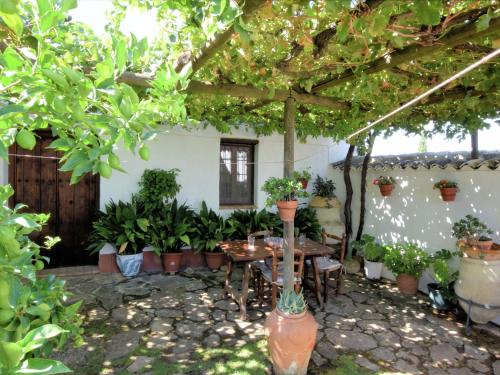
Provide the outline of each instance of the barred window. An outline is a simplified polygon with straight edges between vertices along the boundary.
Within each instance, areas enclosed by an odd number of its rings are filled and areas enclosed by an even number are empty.
[[[220,196],[220,205],[254,205],[254,150],[256,142],[249,140],[222,140],[220,148],[220,184],[219,188]]]

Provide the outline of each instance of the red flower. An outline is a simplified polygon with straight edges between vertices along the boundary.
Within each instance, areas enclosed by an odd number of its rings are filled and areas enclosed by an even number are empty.
[[[378,185],[379,184],[379,180],[378,179],[374,179],[373,182],[374,185]]]

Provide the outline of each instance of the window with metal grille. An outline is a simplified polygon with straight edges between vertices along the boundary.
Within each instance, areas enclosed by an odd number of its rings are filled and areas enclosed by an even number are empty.
[[[254,149],[257,142],[246,140],[222,140],[220,150],[220,184],[219,188],[220,202],[220,206],[235,205],[254,205]]]

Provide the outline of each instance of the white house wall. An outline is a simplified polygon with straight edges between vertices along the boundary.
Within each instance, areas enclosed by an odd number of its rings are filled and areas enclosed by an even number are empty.
[[[110,179],[101,178],[100,193],[100,203],[102,208],[110,199],[119,200],[129,200],[132,193],[137,192],[139,179],[145,169],[158,168],[167,169],[176,168],[180,170],[178,181],[182,187],[177,197],[180,201],[185,202],[197,209],[204,199],[208,206],[215,209],[219,210],[219,155],[221,138],[252,139],[258,140],[255,151],[255,202],[258,209],[265,208],[265,195],[260,189],[265,180],[272,176],[283,176],[283,136],[276,135],[257,138],[253,133],[243,130],[235,131],[232,135],[221,134],[212,128],[188,132],[182,129],[175,129],[166,134],[162,135],[156,140],[149,143],[151,151],[151,159],[146,162],[126,151],[121,148],[117,152],[127,173],[122,173],[115,171]],[[295,145],[295,169],[300,170],[311,166],[311,173],[324,176],[329,172],[331,162],[340,159],[345,152],[345,147],[341,145],[334,145],[330,140],[323,138],[314,139],[310,138],[305,145],[297,141]]]

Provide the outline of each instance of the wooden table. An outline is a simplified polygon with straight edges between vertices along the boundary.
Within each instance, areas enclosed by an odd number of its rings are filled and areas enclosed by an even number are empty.
[[[262,240],[255,240],[254,250],[248,250],[248,243],[243,239],[238,241],[232,241],[222,242],[220,246],[226,254],[228,258],[226,273],[224,293],[225,297],[230,296],[238,303],[242,320],[246,320],[246,308],[248,297],[248,291],[250,275],[251,263],[255,261],[263,260],[273,256],[273,249]],[[305,245],[296,247],[304,252],[304,258],[311,258],[311,262],[313,267],[315,290],[316,297],[321,307],[323,303],[320,293],[321,287],[321,282],[316,263],[316,257],[334,255],[335,249],[309,239],[306,239]],[[231,279],[234,263],[241,263],[243,267],[243,276],[241,288],[240,294],[235,290],[231,284]]]

